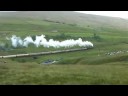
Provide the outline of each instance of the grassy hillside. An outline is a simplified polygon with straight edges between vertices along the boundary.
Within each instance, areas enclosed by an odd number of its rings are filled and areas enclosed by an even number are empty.
[[[67,11],[60,12],[54,11],[56,12],[32,12],[22,12],[0,13],[0,44],[4,43],[6,44],[4,47],[0,45],[0,55],[6,55],[24,53],[34,52],[38,52],[65,49],[63,48],[58,49],[50,48],[45,48],[41,47],[37,48],[32,45],[27,48],[18,48],[14,49],[11,45],[11,42],[6,40],[6,37],[10,37],[14,34],[23,38],[30,35],[31,36],[39,35],[43,34],[46,35],[47,40],[52,38],[55,40],[59,40],[61,41],[67,39],[76,39],[80,38],[90,41],[94,44],[94,48],[89,50],[69,53],[56,54],[30,57],[6,59],[0,59],[0,84],[128,84],[127,74],[128,58],[127,60],[128,54],[128,28],[127,30],[128,21],[123,19],[117,18],[113,18],[102,16],[90,15],[72,12],[65,12]],[[58,60],[58,62],[52,65],[43,65],[42,62],[49,60]]]
[[[88,26],[92,28],[103,28],[105,27],[119,29],[126,29],[124,30],[128,29],[128,20],[127,20],[120,18],[108,17],[104,16],[100,16],[87,14],[79,13],[71,11],[19,11],[17,12],[11,12],[5,13],[7,12],[2,12],[1,11],[0,16],[8,17],[12,16],[10,17],[23,18],[28,18],[44,20],[59,22],[63,23],[74,24],[84,27],[88,27]]]

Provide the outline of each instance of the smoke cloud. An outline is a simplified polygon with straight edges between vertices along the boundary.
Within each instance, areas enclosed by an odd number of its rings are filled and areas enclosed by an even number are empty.
[[[79,38],[76,40],[72,39],[61,41],[57,41],[52,39],[46,40],[45,35],[37,36],[36,37],[34,41],[31,36],[28,36],[22,40],[21,38],[16,36],[17,35],[12,35],[12,37],[10,39],[13,47],[17,48],[18,47],[27,47],[30,45],[28,44],[33,44],[37,47],[42,46],[47,48],[51,47],[55,48],[66,47],[81,46],[80,47],[92,48],[93,47],[93,43],[92,43],[88,41],[83,41],[81,40],[83,39]]]

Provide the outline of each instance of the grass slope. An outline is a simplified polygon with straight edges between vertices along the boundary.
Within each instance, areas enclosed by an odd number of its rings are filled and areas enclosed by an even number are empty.
[[[64,23],[71,24],[75,24],[79,26],[85,27],[87,28],[88,26],[92,28],[100,28],[104,27],[119,29],[123,29],[127,30],[128,29],[127,25],[128,27],[128,20],[127,20],[120,18],[108,17],[104,16],[100,16],[87,14],[79,13],[71,11],[19,11],[17,12],[2,12],[1,11],[0,16],[7,17],[24,18],[29,18],[33,19],[37,18],[35,19],[46,20],[51,21]]]
[[[119,64],[117,63],[116,65],[111,63],[112,64],[92,65],[49,65],[38,65],[35,63],[24,63],[22,64],[16,63],[9,61],[11,63],[5,64],[0,64],[0,84],[3,85],[7,84],[14,85],[22,85],[20,84],[27,85],[44,85],[42,84],[51,85],[61,85],[59,84],[68,85],[78,85],[82,84],[91,85],[89,84],[97,85],[97,84],[101,85],[105,85],[128,84],[128,76],[127,78],[128,72],[128,68],[127,63],[123,64]]]
[[[44,34],[48,39],[52,38],[56,40],[74,39],[82,38],[84,40],[88,40],[94,43],[94,48],[86,51],[82,51],[69,53],[56,54],[24,58],[2,59],[0,61],[0,84],[128,84],[127,71],[128,65],[128,43],[127,21],[119,18],[113,18],[98,16],[89,15],[85,15],[73,12],[68,12],[69,14],[66,12],[62,12],[61,16],[55,12],[35,12],[39,14],[37,18],[34,12],[20,12],[16,13],[6,13],[6,16],[0,16],[0,43],[5,42],[10,49],[12,44],[4,38],[10,37],[14,34],[23,38],[27,36],[32,36]],[[19,48],[12,50],[0,49],[0,55],[16,54],[21,53],[37,52],[46,51],[56,50],[52,48],[45,48],[41,47],[37,48],[32,45],[27,48]],[[53,65],[42,65],[41,63],[49,59],[58,60],[61,61]],[[44,19],[44,14],[48,18],[54,17],[50,22]],[[78,16],[84,16],[86,17],[79,17],[85,20],[77,18]],[[79,20],[78,24],[75,24],[76,21],[74,19]],[[113,52],[117,54],[109,54]],[[91,24],[89,23],[93,24],[91,26],[87,26]],[[110,23],[114,21],[116,23]],[[57,50],[63,49],[65,48],[61,48]],[[58,18],[59,20],[54,19]],[[82,26],[78,26],[82,24]],[[12,16],[9,15],[12,14]],[[95,27],[93,25],[94,23]]]

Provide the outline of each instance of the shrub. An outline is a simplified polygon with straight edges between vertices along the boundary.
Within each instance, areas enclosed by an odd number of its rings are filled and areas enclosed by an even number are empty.
[[[37,40],[36,39],[36,36],[34,36],[36,35],[32,36],[33,41]]]
[[[101,41],[101,37],[95,33],[94,32],[93,39],[95,39],[97,41]]]

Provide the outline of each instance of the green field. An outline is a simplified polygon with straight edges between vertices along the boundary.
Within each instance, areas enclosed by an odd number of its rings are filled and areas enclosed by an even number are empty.
[[[121,63],[116,63],[116,65],[113,63],[109,64],[95,65],[83,65],[79,64],[75,65],[69,64],[71,65],[38,65],[35,63],[22,63],[24,64],[18,63],[14,63],[10,61],[10,63],[8,64],[0,64],[0,83],[3,84],[9,84],[13,85],[18,84],[27,84],[25,85],[32,84],[41,84],[52,85],[50,84],[57,85],[61,84],[68,85],[73,84],[77,85],[82,84],[89,84],[100,85],[107,84],[105,85],[114,84],[128,84],[128,80],[127,82],[128,76],[127,78],[128,72],[128,68],[127,63],[119,64]]]
[[[68,53],[64,53],[48,55],[17,58],[5,59],[0,59],[0,84],[9,84],[13,85],[18,84],[65,84],[63,85],[70,84],[77,84],[75,85],[82,84],[98,84],[100,85],[105,84],[109,85],[110,84],[128,84],[128,56],[128,30],[120,28],[116,28],[111,26],[105,27],[107,26],[102,25],[102,27],[90,27],[84,26],[80,26],[73,23],[73,24],[57,22],[53,22],[45,20],[38,18],[32,19],[34,18],[26,18],[4,17],[0,16],[0,43],[5,43],[6,45],[4,47],[0,45],[0,55],[8,55],[35,52],[49,51],[56,50],[63,50],[66,48],[53,49],[55,48],[44,48],[41,46],[37,48],[31,44],[28,48],[13,48],[10,41],[6,40],[6,37],[10,37],[13,35],[21,36],[19,37],[24,38],[27,36],[32,36],[44,34],[47,39],[61,40],[60,41],[67,39],[76,39],[81,38],[84,40],[90,41],[94,44],[94,48],[87,50]],[[59,60],[57,63],[49,65],[45,65],[41,63],[49,59],[54,60]],[[72,48],[79,48],[77,46]]]

